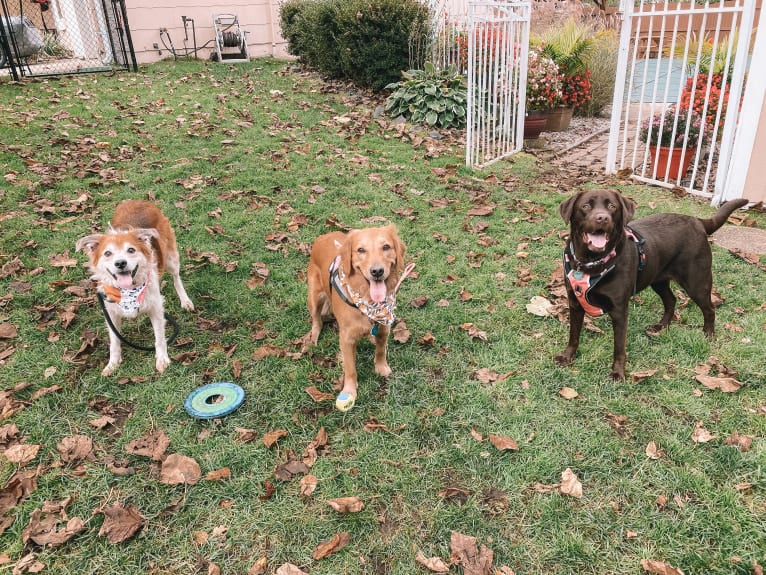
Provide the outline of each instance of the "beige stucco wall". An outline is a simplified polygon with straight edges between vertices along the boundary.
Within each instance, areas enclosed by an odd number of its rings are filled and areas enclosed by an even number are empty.
[[[233,0],[217,5],[216,1],[206,5],[198,0],[177,0],[167,5],[156,0],[127,0],[126,4],[130,29],[138,64],[146,64],[173,57],[172,53],[164,46],[162,40],[167,44],[167,36],[160,37],[160,29],[166,27],[177,54],[194,48],[191,22],[187,23],[185,32],[182,16],[193,19],[196,32],[196,41],[199,57],[206,59],[215,50],[213,16],[221,14],[235,14],[238,18],[240,27],[246,34],[249,54],[251,58],[270,56],[281,58],[289,57],[286,50],[286,44],[280,34],[279,15],[279,6],[276,0]]]
[[[756,134],[749,167],[745,181],[744,192],[743,196],[752,201],[757,202],[759,201],[766,202],[766,160],[766,127],[766,99],[763,100],[759,122],[759,128]]]

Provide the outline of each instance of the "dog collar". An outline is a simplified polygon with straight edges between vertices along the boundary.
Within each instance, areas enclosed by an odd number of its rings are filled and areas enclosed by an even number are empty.
[[[103,283],[99,283],[98,290],[106,296],[106,300],[111,303],[116,303],[124,313],[129,314],[134,313],[139,310],[145,296],[148,281],[141,285],[131,288],[119,288]]]
[[[613,248],[609,254],[597,260],[588,261],[582,262],[577,259],[575,255],[575,251],[573,243],[570,240],[569,247],[569,256],[571,259],[571,268],[578,271],[588,272],[592,273],[600,267],[604,269],[607,267],[607,263],[616,256],[616,249]]]
[[[592,317],[598,317],[606,313],[603,309],[592,304],[589,300],[589,294],[599,281],[615,268],[615,264],[606,268],[606,263],[616,255],[615,249],[602,259],[591,262],[578,262],[574,255],[574,247],[570,241],[569,249],[565,249],[563,255],[563,262],[566,279],[569,283],[578,301],[588,315]],[[635,243],[638,256],[638,272],[642,271],[646,264],[647,257],[644,248],[645,240],[638,232],[625,225],[625,236]],[[589,273],[590,270],[599,266],[604,266],[602,270],[596,274]]]
[[[369,319],[374,323],[370,334],[377,335],[379,325],[390,326],[395,322],[396,294],[403,279],[408,276],[414,267],[412,262],[405,269],[396,285],[382,302],[371,302],[355,291],[348,285],[345,274],[340,263],[340,256],[336,256],[329,268],[330,284],[344,302],[358,309]]]

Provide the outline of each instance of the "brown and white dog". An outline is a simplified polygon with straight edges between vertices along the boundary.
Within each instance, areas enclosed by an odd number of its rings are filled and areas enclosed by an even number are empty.
[[[342,388],[336,400],[336,407],[342,412],[352,408],[357,396],[357,380],[356,359],[357,341],[372,334],[375,342],[375,372],[386,379],[391,373],[387,360],[387,339],[394,320],[395,296],[400,282],[405,276],[404,258],[406,249],[393,225],[384,227],[351,230],[348,234],[334,232],[322,235],[312,245],[308,270],[308,304],[312,325],[308,338],[311,344],[316,345],[325,320],[335,318],[338,324],[341,359],[343,366]]]
[[[104,296],[107,311],[114,326],[119,330],[123,318],[133,318],[145,313],[150,319],[154,334],[155,366],[158,372],[162,373],[170,363],[165,335],[164,301],[160,291],[160,282],[164,270],[168,269],[183,308],[192,312],[194,307],[184,288],[180,275],[180,261],[174,232],[167,217],[151,202],[138,200],[127,200],[117,206],[108,231],[103,234],[86,236],[76,242],[76,251],[85,250],[89,257],[89,269],[92,273],[92,279],[99,282],[98,289]],[[121,341],[107,324],[110,340],[109,361],[101,373],[105,376],[112,374],[122,360]]]
[[[611,377],[615,380],[625,380],[627,322],[629,302],[632,296],[650,286],[662,299],[664,311],[660,321],[647,329],[652,332],[667,328],[674,314],[676,299],[670,287],[671,280],[678,282],[700,309],[703,316],[703,331],[708,337],[714,334],[715,312],[711,302],[712,280],[712,254],[707,237],[723,225],[730,214],[747,203],[744,199],[732,200],[723,205],[711,218],[705,219],[674,213],[654,214],[632,221],[635,203],[615,190],[601,189],[584,191],[571,196],[560,205],[560,213],[565,222],[570,225],[569,243],[564,252],[564,264],[568,296],[570,328],[568,346],[554,358],[559,365],[566,366],[573,362],[578,346],[585,313],[593,316],[608,314],[611,318],[614,338]]]

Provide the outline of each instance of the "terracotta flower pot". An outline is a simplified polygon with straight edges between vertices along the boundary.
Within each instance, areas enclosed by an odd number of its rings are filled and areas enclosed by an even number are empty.
[[[682,156],[683,149],[680,147],[673,147],[672,152],[670,147],[661,146],[658,148],[654,146],[649,146],[650,156],[650,160],[655,164],[657,179],[665,179],[666,171],[668,180],[677,180],[683,177],[687,172],[692,160],[694,154],[693,150],[687,148],[686,153]]]
[[[546,129],[548,118],[544,111],[534,110],[527,112],[524,121],[524,139],[534,139],[539,137],[540,133]]]
[[[569,128],[573,115],[573,107],[561,106],[557,106],[546,111],[548,116],[546,130],[551,132],[558,131],[564,131]]]

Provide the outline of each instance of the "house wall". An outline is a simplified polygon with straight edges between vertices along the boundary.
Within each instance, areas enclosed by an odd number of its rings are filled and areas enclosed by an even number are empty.
[[[766,158],[766,97],[762,102],[761,112],[759,122],[759,127],[756,134],[746,179],[745,180],[743,196],[753,202],[766,202],[766,164],[763,159]]]
[[[233,14],[238,17],[240,28],[245,34],[250,58],[270,56],[281,58],[289,58],[286,43],[280,34],[279,5],[275,0],[233,0],[220,4],[212,0],[203,3],[198,0],[176,0],[168,4],[155,0],[127,0],[126,5],[130,30],[138,64],[146,64],[173,57],[168,36],[179,57],[195,48],[191,22],[187,21],[185,31],[182,16],[193,19],[199,59],[207,59],[215,49],[215,31],[213,23],[214,15]],[[161,28],[167,28],[168,35],[159,33]]]

